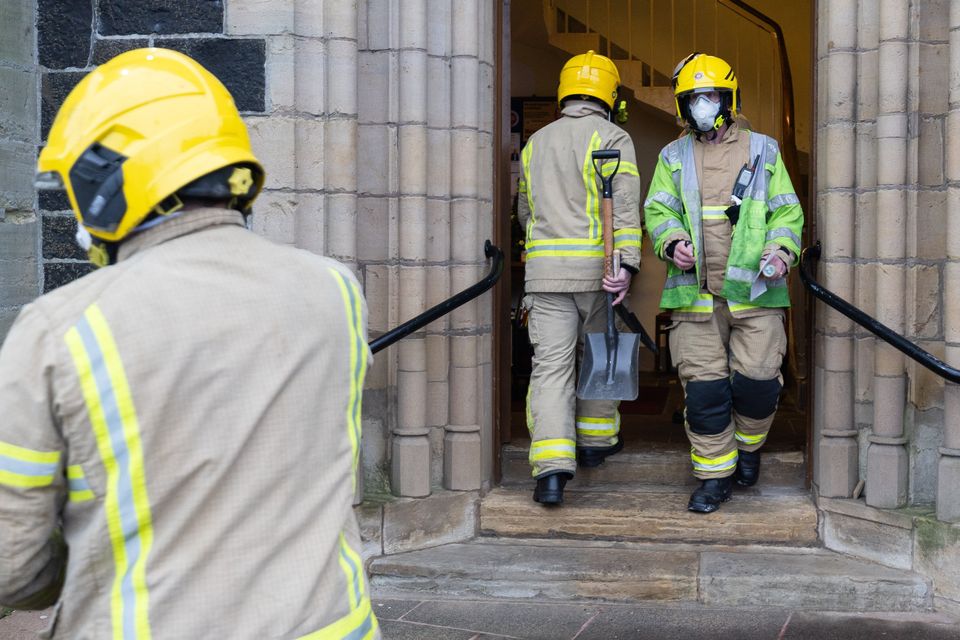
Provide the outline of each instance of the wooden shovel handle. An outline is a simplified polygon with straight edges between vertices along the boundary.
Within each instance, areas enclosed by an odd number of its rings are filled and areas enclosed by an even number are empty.
[[[604,272],[609,277],[614,277],[612,260],[613,250],[613,226],[612,199],[608,198],[604,198],[601,203],[602,217],[602,232],[604,251]]]

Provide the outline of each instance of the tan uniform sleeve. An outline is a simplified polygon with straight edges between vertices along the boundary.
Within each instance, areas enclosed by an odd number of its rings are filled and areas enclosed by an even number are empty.
[[[628,133],[624,132],[610,141],[610,148],[619,149],[621,154],[619,169],[613,180],[614,247],[621,251],[621,263],[637,269],[640,265],[642,236],[640,207],[641,193],[641,177],[637,166],[634,145]]]
[[[44,608],[57,600],[62,583],[65,560],[65,548],[57,531],[60,507],[66,495],[66,481],[63,467],[65,447],[55,420],[52,384],[54,349],[45,318],[34,304],[22,310],[0,349],[0,604],[17,608]]]

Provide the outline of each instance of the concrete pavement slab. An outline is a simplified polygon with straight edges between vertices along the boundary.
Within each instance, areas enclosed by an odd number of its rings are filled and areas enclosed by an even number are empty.
[[[474,602],[469,608],[455,601],[431,601],[424,603],[404,617],[404,621],[416,621],[458,628],[466,628],[493,634],[500,634],[520,638],[572,638],[601,610],[599,606],[574,603],[559,603]]]

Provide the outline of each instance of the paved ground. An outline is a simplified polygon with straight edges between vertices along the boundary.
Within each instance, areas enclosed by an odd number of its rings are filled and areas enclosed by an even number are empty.
[[[496,639],[557,640],[713,640],[957,640],[960,636],[960,622],[942,614],[844,614],[806,611],[723,609],[684,605],[649,606],[573,603],[543,603],[466,600],[381,598],[374,600],[374,608],[383,629],[384,640],[491,640]]]
[[[725,609],[686,605],[637,606],[631,605],[514,601],[432,599],[428,600],[380,597],[374,600],[374,609],[383,629],[384,640],[496,640],[509,639],[532,640],[726,640],[957,640],[960,636],[960,622],[943,614],[859,614],[777,610]],[[0,640],[36,640],[38,631],[46,625],[46,612],[16,612],[0,620]]]

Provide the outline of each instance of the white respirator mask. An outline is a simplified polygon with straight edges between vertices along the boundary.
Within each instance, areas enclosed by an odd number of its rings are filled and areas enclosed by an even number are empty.
[[[719,102],[714,102],[704,95],[700,95],[690,107],[690,113],[695,122],[698,129],[702,132],[708,132],[715,128],[716,119],[720,111],[721,105]]]

